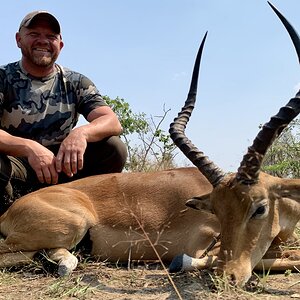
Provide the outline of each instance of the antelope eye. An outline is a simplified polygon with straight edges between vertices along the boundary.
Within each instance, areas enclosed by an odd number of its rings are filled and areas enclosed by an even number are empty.
[[[259,206],[251,217],[252,218],[258,218],[263,215],[265,214],[266,210],[266,206],[264,205],[260,206]]]

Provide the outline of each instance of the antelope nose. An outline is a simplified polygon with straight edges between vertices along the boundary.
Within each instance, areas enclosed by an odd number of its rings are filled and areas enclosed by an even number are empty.
[[[236,286],[237,284],[237,278],[235,274],[231,274],[227,276],[228,280],[230,285]]]

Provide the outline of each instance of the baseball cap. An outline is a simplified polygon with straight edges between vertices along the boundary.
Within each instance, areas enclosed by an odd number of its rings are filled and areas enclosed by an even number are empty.
[[[33,25],[33,22],[39,19],[46,20],[48,21],[55,33],[59,34],[61,33],[60,26],[60,25],[57,19],[53,15],[48,12],[43,10],[38,10],[40,11],[34,11],[26,15],[21,22],[19,28],[19,32],[22,27],[29,28]]]

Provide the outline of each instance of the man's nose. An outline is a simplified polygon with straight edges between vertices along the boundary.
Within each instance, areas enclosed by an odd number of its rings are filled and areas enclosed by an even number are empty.
[[[50,42],[48,38],[47,37],[47,36],[40,35],[36,40],[36,42],[43,44],[49,44]]]

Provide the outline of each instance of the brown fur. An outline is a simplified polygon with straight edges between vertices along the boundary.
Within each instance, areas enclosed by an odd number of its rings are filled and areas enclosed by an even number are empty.
[[[59,262],[61,276],[69,273],[76,267],[77,259],[68,251],[80,242],[88,231],[92,241],[92,254],[104,260],[126,262],[130,260],[156,260],[157,257],[141,229],[141,225],[163,260],[169,262],[178,254],[184,253],[192,257],[200,257],[212,240],[219,232],[221,224],[221,246],[216,246],[211,254],[218,255],[218,268],[233,276],[237,281],[243,283],[248,280],[254,267],[273,264],[275,268],[285,268],[292,264],[299,265],[299,261],[294,258],[279,262],[273,259],[281,256],[276,247],[278,241],[285,242],[293,237],[293,231],[300,217],[299,192],[300,180],[281,179],[262,173],[257,184],[249,186],[237,183],[234,174],[228,175],[218,187],[213,189],[197,168],[180,168],[171,170],[148,173],[125,173],[94,176],[61,185],[48,187],[29,194],[16,201],[0,218],[0,232],[5,238],[0,244],[0,266],[13,265],[29,261],[38,250],[47,249],[50,257]],[[197,262],[194,266],[207,267],[212,264],[212,260],[203,259]],[[194,196],[192,206],[199,209],[195,210],[185,206],[186,201]],[[267,209],[263,214],[254,215],[256,211],[261,205]],[[260,260],[269,253],[268,260]],[[19,250],[25,254],[20,255]]]
[[[198,256],[208,245],[219,226],[215,216],[203,211],[199,212],[186,208],[185,203],[187,199],[195,195],[202,195],[211,191],[211,185],[196,168],[181,168],[172,170],[149,173],[127,173],[102,175],[90,177],[65,184],[45,188],[29,194],[16,201],[0,218],[0,233],[6,237],[0,245],[0,263],[2,254],[11,252],[26,251],[35,251],[43,249],[71,249],[82,240],[87,231],[89,231],[93,246],[92,254],[111,261],[126,261],[130,259],[138,260],[143,259],[151,260],[158,259],[142,232],[138,221],[142,225],[164,260],[171,261],[173,257],[179,253],[185,252],[193,256]],[[12,265],[18,262],[12,261]]]
[[[300,179],[281,179],[261,172],[258,183],[250,185],[241,184],[236,181],[234,174],[227,176],[219,186],[215,188],[210,197],[213,209],[220,222],[221,228],[221,243],[218,268],[230,275],[238,282],[243,284],[248,280],[254,267],[258,265],[267,267],[268,261],[260,262],[264,255],[268,255],[267,251],[273,249],[279,250],[278,245],[284,243],[295,242],[294,230],[300,218]],[[291,263],[288,261],[281,263],[281,268],[289,268]],[[294,252],[294,255],[299,256],[300,250]],[[299,267],[299,260],[292,262]]]

